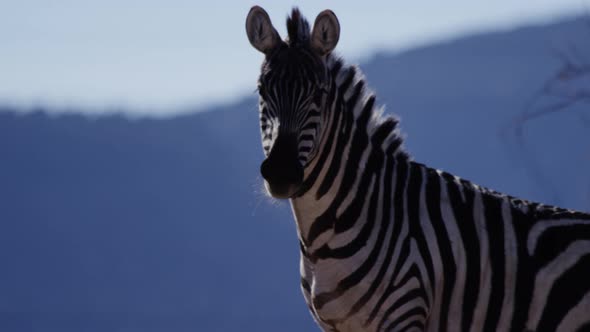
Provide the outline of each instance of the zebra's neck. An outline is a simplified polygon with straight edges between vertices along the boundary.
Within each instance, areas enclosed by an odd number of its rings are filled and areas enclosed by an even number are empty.
[[[382,116],[382,108],[375,106],[375,96],[366,86],[364,76],[356,66],[344,66],[341,60],[331,56],[328,60],[328,70],[332,81],[322,111],[321,135],[319,141],[318,150],[313,159],[306,167],[303,188],[299,196],[291,200],[293,211],[297,220],[299,236],[303,243],[309,245],[329,228],[333,228],[335,219],[349,204],[354,203],[353,194],[360,188],[367,188],[366,181],[374,181],[375,172],[382,168],[385,157],[390,157],[397,162],[408,162],[409,158],[402,147],[403,139],[397,127],[398,119],[392,116]]]

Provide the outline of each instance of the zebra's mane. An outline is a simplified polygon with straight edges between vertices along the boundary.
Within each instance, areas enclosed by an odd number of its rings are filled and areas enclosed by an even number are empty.
[[[291,14],[287,19],[287,27],[288,37],[286,41],[287,45],[291,47],[298,46],[308,46],[310,39],[310,27],[308,22],[305,17],[302,16],[298,8],[294,7]]]
[[[403,146],[404,137],[399,129],[399,117],[394,114],[384,114],[385,106],[376,104],[376,94],[368,87],[365,77],[360,68],[354,65],[345,65],[342,59],[330,53],[327,60],[327,66],[330,71],[337,70],[336,79],[336,84],[339,89],[343,86],[347,84],[347,80],[352,79],[352,83],[345,94],[345,98],[352,98],[355,90],[359,89],[358,100],[352,109],[346,109],[345,112],[352,112],[352,115],[357,122],[359,118],[368,116],[368,120],[366,124],[366,132],[370,139],[378,136],[383,138],[381,146],[386,153],[390,153],[397,158],[407,160],[411,159],[410,155],[406,152]]]

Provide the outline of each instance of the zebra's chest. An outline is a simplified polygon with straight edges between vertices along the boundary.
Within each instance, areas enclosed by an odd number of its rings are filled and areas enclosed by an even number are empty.
[[[338,261],[324,261],[313,263],[302,255],[300,264],[302,283],[302,291],[309,308],[315,319],[324,331],[372,331],[371,325],[367,323],[370,315],[366,306],[361,306],[360,300],[370,287],[369,281],[361,281],[353,287],[346,287],[346,280],[353,270],[352,266],[344,265]]]

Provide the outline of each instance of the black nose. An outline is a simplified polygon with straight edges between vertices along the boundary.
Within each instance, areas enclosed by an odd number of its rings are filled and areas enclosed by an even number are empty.
[[[274,144],[268,157],[262,162],[260,170],[263,177],[269,184],[275,186],[296,185],[301,183],[303,179],[303,169],[298,159],[298,153],[296,140],[291,138],[281,139],[280,136]]]
[[[261,165],[261,173],[264,179],[271,185],[289,185],[302,183],[303,178],[303,171],[297,159],[289,161],[288,159],[274,159],[267,158]]]

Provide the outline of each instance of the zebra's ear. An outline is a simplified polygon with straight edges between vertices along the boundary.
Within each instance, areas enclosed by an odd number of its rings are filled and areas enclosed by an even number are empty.
[[[258,6],[253,6],[248,14],[246,21],[246,31],[250,42],[252,46],[261,52],[267,55],[281,43],[280,36],[272,24],[268,14],[264,9]]]
[[[336,15],[330,10],[323,10],[317,17],[314,24],[311,37],[311,47],[322,56],[326,55],[333,51],[339,39],[340,31],[340,26]]]

